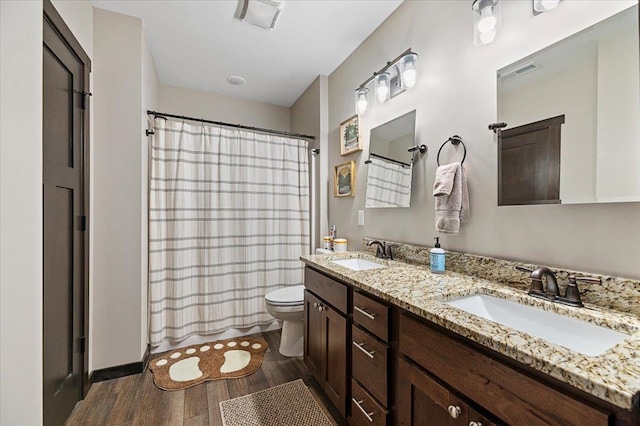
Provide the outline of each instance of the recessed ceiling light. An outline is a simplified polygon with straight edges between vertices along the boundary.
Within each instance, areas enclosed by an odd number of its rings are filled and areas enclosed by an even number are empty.
[[[239,76],[231,76],[227,77],[227,82],[232,85],[237,86],[239,86],[245,84],[246,80],[243,77]]]
[[[239,17],[241,21],[266,29],[273,30],[277,21],[284,6],[284,1],[280,0],[244,0],[244,4]]]

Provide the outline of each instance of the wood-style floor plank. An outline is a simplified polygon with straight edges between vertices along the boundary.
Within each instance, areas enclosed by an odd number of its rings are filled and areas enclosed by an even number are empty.
[[[67,422],[67,426],[94,425],[125,426],[205,425],[216,426],[222,425],[219,407],[219,402],[245,395],[299,379],[304,381],[334,425],[342,426],[347,424],[324,394],[318,383],[304,364],[301,358],[291,358],[282,356],[279,352],[280,330],[253,335],[262,338],[269,344],[261,368],[253,374],[242,378],[212,381],[180,391],[163,391],[155,386],[151,372],[148,370],[141,374],[95,383],[84,401],[80,402]]]

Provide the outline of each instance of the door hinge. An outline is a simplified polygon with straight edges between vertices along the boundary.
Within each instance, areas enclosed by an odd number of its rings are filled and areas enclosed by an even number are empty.
[[[82,231],[86,231],[87,227],[87,217],[86,215],[82,215],[81,217],[80,215],[80,230]]]
[[[87,107],[89,104],[89,96],[92,96],[92,92],[82,91],[82,95],[81,108],[83,109],[87,109]]]
[[[83,336],[79,338],[80,350],[81,353],[85,353],[86,347],[86,340],[85,336]]]

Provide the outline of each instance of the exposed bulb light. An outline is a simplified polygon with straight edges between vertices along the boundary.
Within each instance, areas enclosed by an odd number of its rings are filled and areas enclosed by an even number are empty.
[[[355,109],[357,114],[363,114],[367,112],[369,103],[368,99],[368,95],[369,91],[366,87],[361,87],[355,90]]]
[[[549,10],[556,8],[559,4],[561,0],[532,0],[533,6],[533,11],[534,15],[536,15]]]
[[[390,98],[390,91],[391,75],[387,72],[382,72],[375,75],[375,96],[378,103],[383,103],[387,102]]]
[[[402,88],[406,90],[410,89],[416,85],[418,78],[418,70],[417,66],[418,56],[416,53],[408,53],[399,60],[398,65],[400,72],[400,79]]]
[[[474,43],[477,45],[485,45],[490,43],[495,39],[501,28],[501,22],[500,5],[499,0],[474,0],[472,6],[474,30]],[[541,0],[532,0],[536,2]]]

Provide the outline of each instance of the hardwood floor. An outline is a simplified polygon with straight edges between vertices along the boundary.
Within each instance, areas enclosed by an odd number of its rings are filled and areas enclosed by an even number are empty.
[[[286,358],[279,353],[280,330],[259,334],[270,345],[264,356],[263,367],[250,376],[234,379],[211,381],[180,391],[169,392],[158,389],[153,383],[152,375],[148,369],[143,373],[112,380],[95,383],[86,398],[78,404],[66,424],[70,426],[83,425],[146,425],[152,426],[171,425],[222,425],[219,408],[219,402],[245,395],[298,379],[302,379],[332,422],[336,425],[342,426],[347,424],[320,389],[318,383],[304,364],[301,358]]]

